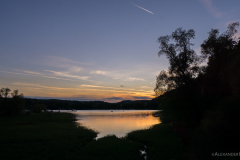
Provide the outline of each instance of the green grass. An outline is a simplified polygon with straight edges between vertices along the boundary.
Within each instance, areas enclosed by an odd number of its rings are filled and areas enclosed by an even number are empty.
[[[69,157],[75,156],[76,152],[96,137],[97,133],[94,131],[78,125],[74,122],[75,116],[71,114],[65,113],[41,113],[37,114],[33,114],[27,115],[26,114],[7,116],[1,116],[0,119],[1,132],[0,133],[0,152],[1,150],[0,159],[9,159],[54,159],[69,159]]]
[[[126,138],[132,141],[141,143],[145,145],[146,145],[147,157],[152,160],[160,160],[158,159],[164,160],[168,160],[172,159],[177,160],[184,160],[188,159],[186,158],[182,149],[182,143],[178,136],[176,134],[171,128],[169,124],[158,124],[156,125],[155,125],[151,128],[150,129],[134,131],[130,133],[126,136]]]

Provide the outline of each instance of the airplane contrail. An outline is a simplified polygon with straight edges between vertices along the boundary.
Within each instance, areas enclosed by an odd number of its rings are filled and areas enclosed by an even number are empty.
[[[130,3],[137,7],[146,11],[152,14],[154,14],[154,13],[148,10],[137,5],[133,3],[129,2]]]

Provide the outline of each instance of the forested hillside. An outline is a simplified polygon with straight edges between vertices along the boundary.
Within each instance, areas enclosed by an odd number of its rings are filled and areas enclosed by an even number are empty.
[[[159,109],[163,110],[161,118],[170,119],[173,128],[185,142],[186,151],[191,159],[206,159],[212,156],[211,153],[220,152],[238,152],[240,148],[239,145],[239,137],[240,131],[238,127],[240,124],[240,56],[240,38],[236,38],[237,28],[240,23],[233,23],[228,25],[228,30],[221,35],[217,29],[212,29],[209,33],[209,37],[201,44],[201,55],[197,55],[190,47],[192,44],[189,39],[194,38],[194,30],[187,31],[178,29],[169,36],[159,37],[160,47],[160,55],[166,55],[169,60],[170,66],[168,71],[162,71],[157,78],[157,82],[155,90],[157,96],[156,99],[159,104]],[[171,38],[175,42],[171,44],[168,43]],[[206,66],[202,65],[205,59]]]

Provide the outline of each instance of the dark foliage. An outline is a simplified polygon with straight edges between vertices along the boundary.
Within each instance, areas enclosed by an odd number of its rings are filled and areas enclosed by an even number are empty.
[[[47,110],[47,106],[43,104],[38,104],[34,105],[31,109],[32,112],[39,113],[43,111],[46,111]]]
[[[170,35],[164,36],[162,36],[158,38],[158,42],[160,43],[160,50],[158,53],[159,56],[163,55],[167,55],[166,56],[169,61],[170,65],[168,71],[161,71],[159,75],[157,77],[157,81],[156,86],[154,90],[156,94],[156,96],[158,96],[164,92],[169,91],[182,86],[190,83],[203,69],[203,68],[199,66],[199,63],[201,63],[203,59],[195,53],[195,51],[190,47],[194,45],[189,41],[195,37],[195,33],[194,30],[188,30],[188,31],[181,29],[183,28],[178,28],[177,30]],[[168,43],[172,41],[174,42],[172,43]]]
[[[190,133],[188,143],[186,148],[190,159],[206,159],[213,158],[210,153],[221,152],[237,152],[240,150],[238,136],[240,132],[238,128],[240,121],[239,117],[240,113],[240,62],[240,39],[236,39],[235,35],[237,32],[236,28],[239,26],[239,23],[233,23],[228,26],[228,30],[221,35],[217,29],[212,29],[209,33],[209,37],[205,40],[201,46],[201,56],[200,61],[206,58],[208,61],[206,68],[205,68],[199,72],[195,72],[196,77],[190,76],[190,81],[183,80],[182,85],[178,85],[175,81],[171,81],[177,85],[171,88],[162,86],[169,89],[163,95],[156,98],[159,103],[159,107],[163,110],[162,117],[171,117],[172,127],[183,140],[186,139],[181,132],[178,133],[179,126],[183,126],[187,127],[185,131]],[[172,84],[168,81],[170,76],[164,76],[172,71],[172,67],[176,66],[170,60],[170,71],[160,74],[157,80],[157,87],[162,84]],[[171,44],[167,51],[172,51],[171,49],[177,46]],[[182,61],[182,66],[186,66],[184,61]],[[169,37],[165,37],[165,41],[168,41]],[[193,35],[189,33],[190,39]],[[178,127],[174,125],[178,123]],[[184,32],[186,37],[187,37],[186,32]],[[160,78],[162,82],[159,81]]]
[[[32,107],[37,104],[43,104],[47,106],[47,109],[54,110],[70,110],[74,109],[79,110],[102,110],[107,109],[111,110],[118,109],[122,109],[126,110],[131,109],[138,109],[142,110],[153,109],[157,109],[157,101],[156,103],[155,99],[151,100],[141,100],[131,101],[131,100],[119,102],[117,103],[111,103],[100,101],[75,101],[67,100],[47,99],[35,99],[25,98],[26,102],[26,107],[31,110]]]
[[[3,88],[1,89],[0,104],[0,114],[7,115],[16,114],[22,112],[25,108],[25,101],[23,97],[23,94],[19,94],[18,90],[14,90],[12,94],[11,92],[11,97],[10,99],[9,94],[11,90],[8,88]]]
[[[126,138],[134,142],[138,142],[144,144],[146,148],[142,148],[142,150],[145,149],[147,153],[147,159],[156,160],[160,160],[158,159],[165,160],[169,160],[173,159],[182,160],[186,160],[186,157],[182,149],[182,141],[177,135],[171,128],[169,124],[157,124],[150,128],[150,129],[134,131],[127,134]]]
[[[18,114],[10,116],[0,116],[0,124],[1,128],[0,145],[1,150],[0,159],[3,160],[13,160],[17,159],[26,160],[57,160],[78,159],[82,159],[82,156],[77,155],[77,153],[97,136],[97,132],[75,123],[75,117],[73,114],[65,113],[57,114],[59,113],[41,113],[37,114],[33,114],[29,115],[23,114]]]

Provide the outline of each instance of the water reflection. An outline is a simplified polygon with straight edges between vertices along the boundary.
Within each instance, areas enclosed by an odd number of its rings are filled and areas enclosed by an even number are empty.
[[[84,110],[84,111],[71,112],[74,114],[76,114],[77,122],[87,127],[95,130],[99,132],[97,138],[103,137],[109,134],[113,134],[119,137],[122,137],[126,135],[126,133],[136,130],[147,128],[148,128],[153,125],[160,123],[160,121],[158,117],[154,117],[153,118],[152,113],[157,111],[141,110],[127,110],[129,111],[117,110],[112,111],[106,110],[93,110],[89,111]]]

